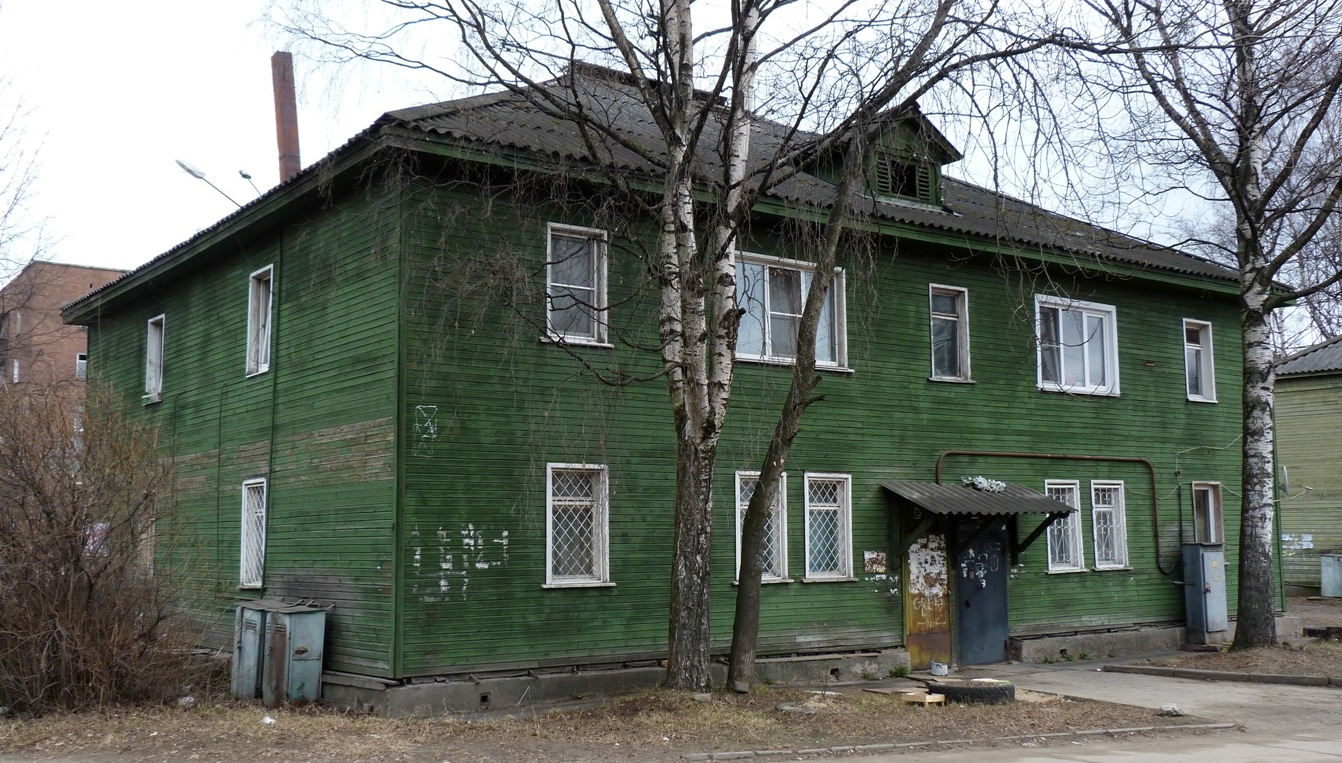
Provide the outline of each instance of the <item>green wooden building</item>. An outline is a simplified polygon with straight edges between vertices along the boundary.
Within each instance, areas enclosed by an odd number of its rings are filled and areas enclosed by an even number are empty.
[[[236,603],[253,598],[308,600],[329,607],[326,670],[390,680],[602,664],[651,664],[665,656],[675,471],[672,422],[664,382],[606,386],[596,372],[656,375],[657,297],[645,263],[658,229],[646,208],[608,191],[611,167],[635,186],[647,163],[616,145],[595,162],[573,126],[536,111],[523,96],[502,93],[389,113],[328,157],[179,246],[66,308],[66,321],[89,326],[90,370],[159,424],[175,469],[173,549],[160,549],[160,572],[191,580],[209,640],[228,646]],[[1003,660],[1009,639],[1182,623],[1181,541],[1224,542],[1232,603],[1239,506],[1240,347],[1234,273],[1218,265],[1072,220],[942,174],[959,153],[925,121],[913,115],[877,140],[858,242],[844,256],[818,344],[824,400],[809,411],[770,524],[761,620],[761,654],[794,655],[911,646],[915,662]],[[737,265],[743,317],[733,401],[718,463],[713,578],[715,648],[726,651],[730,633],[737,522],[789,380],[794,323],[810,268],[792,250],[834,193],[820,165],[762,198]],[[573,88],[624,140],[658,145],[627,78],[583,67]],[[761,121],[755,143],[764,156],[782,128]]]
[[[1275,417],[1280,506],[1281,555],[1285,585],[1299,593],[1319,594],[1321,584],[1320,554],[1342,553],[1342,435],[1337,426],[1342,413],[1342,337],[1316,345],[1286,358],[1277,367]]]

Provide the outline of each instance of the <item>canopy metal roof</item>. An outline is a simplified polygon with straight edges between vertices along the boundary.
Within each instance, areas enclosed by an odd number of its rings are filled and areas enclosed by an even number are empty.
[[[930,482],[888,481],[880,483],[883,488],[933,514],[964,516],[1009,516],[1023,514],[1065,514],[1075,512],[1074,508],[1021,485],[1008,483],[1002,492],[983,491],[958,484],[941,484]]]

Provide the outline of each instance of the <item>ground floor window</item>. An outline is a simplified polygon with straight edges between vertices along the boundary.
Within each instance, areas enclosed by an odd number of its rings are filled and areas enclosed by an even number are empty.
[[[787,579],[786,493],[786,475],[781,475],[773,504],[765,527],[762,581],[782,581]],[[759,484],[758,473],[742,471],[736,473],[736,536],[737,548],[736,557],[738,576],[741,564],[741,541],[746,512],[750,501]]]
[[[805,489],[806,501],[805,512],[806,580],[847,579],[852,576],[851,551],[850,488],[851,476],[844,474],[806,474]]]
[[[546,585],[559,587],[604,584],[609,581],[608,562],[608,496],[606,467],[581,464],[550,464],[547,468],[547,564]]]
[[[1072,572],[1085,570],[1085,564],[1081,521],[1079,512],[1073,512],[1053,522],[1047,530],[1048,564],[1048,572]],[[1046,484],[1046,496],[1074,508],[1079,508],[1079,482],[1073,481],[1048,480]]]
[[[1097,569],[1126,568],[1128,563],[1126,540],[1124,501],[1124,486],[1122,481],[1091,481],[1092,512],[1095,565]]]

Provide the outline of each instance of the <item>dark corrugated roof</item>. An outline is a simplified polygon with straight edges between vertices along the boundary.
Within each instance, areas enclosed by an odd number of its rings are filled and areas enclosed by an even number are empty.
[[[664,141],[654,119],[629,76],[584,65],[572,78],[556,79],[547,93],[567,106],[575,105],[604,128],[605,136],[590,130],[586,137],[574,121],[547,112],[522,93],[506,92],[387,113],[385,118],[411,129],[489,148],[525,151],[559,163],[590,163],[635,173],[654,173],[665,160]],[[943,206],[866,198],[863,211],[883,220],[1072,254],[1082,261],[1151,268],[1226,281],[1237,280],[1235,271],[1200,258],[1044,210],[1032,204],[958,180],[943,179]],[[775,186],[769,195],[781,200],[824,208],[835,201],[835,184],[809,173],[802,173]],[[751,159],[758,166],[772,159],[787,136],[786,126],[760,118],[752,138]],[[721,157],[718,151],[721,124],[712,121],[705,129],[697,155],[698,169],[706,177],[720,177]],[[815,136],[799,132],[792,142],[805,142]]]
[[[1007,482],[1003,492],[988,492],[957,484],[941,484],[928,482],[889,481],[880,483],[883,488],[932,513],[944,515],[1003,515],[1072,513],[1076,509],[1023,486]]]
[[[1336,372],[1342,372],[1342,337],[1338,337],[1289,356],[1278,364],[1276,372],[1278,376],[1284,376]]]

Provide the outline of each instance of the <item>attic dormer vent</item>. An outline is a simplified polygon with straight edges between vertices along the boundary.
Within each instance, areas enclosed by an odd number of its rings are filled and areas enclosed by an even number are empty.
[[[897,153],[877,150],[874,156],[874,168],[873,187],[877,195],[910,199],[931,203],[937,202],[935,175],[933,167],[929,163],[918,161]]]

